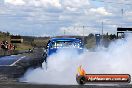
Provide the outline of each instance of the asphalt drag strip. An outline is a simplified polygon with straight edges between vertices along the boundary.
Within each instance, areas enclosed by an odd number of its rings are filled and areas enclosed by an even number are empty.
[[[0,75],[8,76],[9,77],[14,78],[18,78],[24,74],[28,68],[37,67],[41,66],[44,60],[43,55],[43,49],[41,48],[35,48],[33,52],[31,54],[30,52],[28,53],[20,54],[16,55],[12,55],[8,56],[0,57]]]

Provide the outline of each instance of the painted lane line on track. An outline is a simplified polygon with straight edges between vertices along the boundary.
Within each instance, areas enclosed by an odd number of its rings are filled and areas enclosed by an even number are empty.
[[[26,57],[27,56],[24,56],[22,57],[13,63],[14,64],[12,64],[8,66],[13,66],[14,65],[22,59]]]

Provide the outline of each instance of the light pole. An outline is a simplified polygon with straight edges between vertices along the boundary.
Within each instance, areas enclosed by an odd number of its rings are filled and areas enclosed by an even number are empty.
[[[103,20],[102,22],[102,38],[103,40],[103,36],[104,26]]]
[[[66,33],[66,32],[65,28],[64,31],[64,37]]]
[[[83,44],[84,42],[84,30],[85,26],[83,26]]]

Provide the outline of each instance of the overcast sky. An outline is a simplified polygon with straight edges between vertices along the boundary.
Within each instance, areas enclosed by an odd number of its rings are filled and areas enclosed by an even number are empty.
[[[0,31],[8,31],[12,33],[13,34],[30,35],[37,36],[50,36],[63,35],[65,29],[65,34],[68,35],[83,35],[83,32],[86,36],[90,33],[101,33],[102,25],[102,21],[104,25],[104,33],[108,32],[111,33],[116,33],[116,28],[119,27],[132,27],[132,0],[0,0]]]

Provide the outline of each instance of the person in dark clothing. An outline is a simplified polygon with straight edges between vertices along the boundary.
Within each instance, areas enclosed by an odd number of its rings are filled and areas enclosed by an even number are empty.
[[[5,56],[8,50],[8,42],[6,41],[2,41],[1,46],[1,50],[2,48]]]

